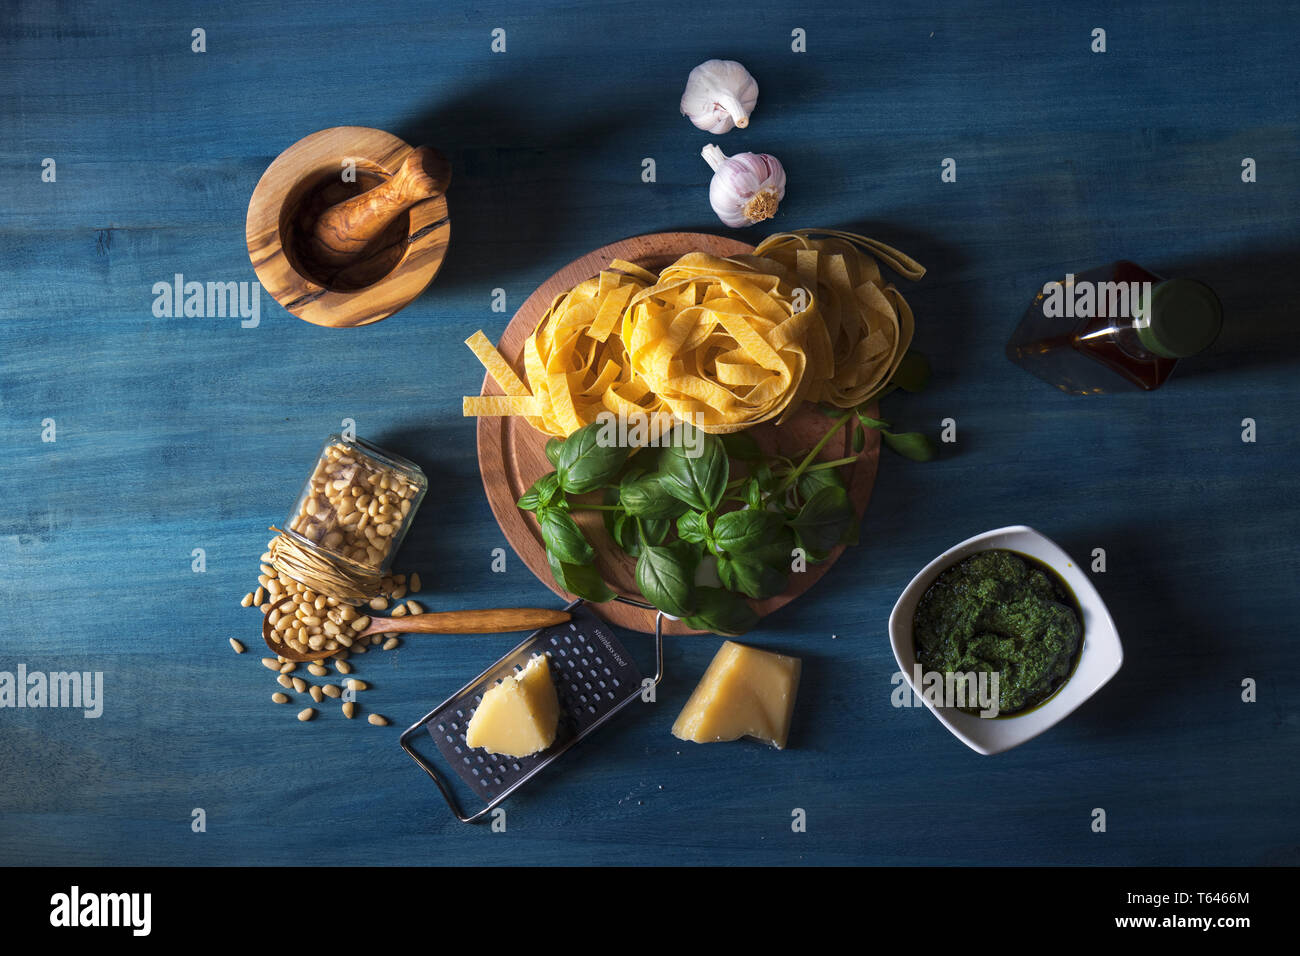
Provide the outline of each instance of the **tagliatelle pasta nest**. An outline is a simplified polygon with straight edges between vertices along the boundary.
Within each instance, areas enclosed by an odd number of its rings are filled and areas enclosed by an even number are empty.
[[[556,298],[524,346],[526,385],[480,331],[467,341],[505,395],[465,397],[465,415],[522,415],[543,433],[563,438],[609,411],[622,417],[666,413],[714,433],[734,432],[768,420],[782,421],[806,400],[848,408],[869,401],[885,388],[911,342],[914,316],[896,287],[883,281],[875,255],[908,279],[919,279],[926,270],[900,251],[856,234],[825,230],[803,230],[770,236],[750,255],[723,258],[695,252],[684,256],[657,275],[618,259],[606,270]]]

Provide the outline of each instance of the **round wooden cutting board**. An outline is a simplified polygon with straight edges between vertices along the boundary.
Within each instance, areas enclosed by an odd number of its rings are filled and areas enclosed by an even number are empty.
[[[478,422],[477,439],[480,470],[491,509],[512,548],[536,576],[562,598],[573,599],[556,584],[548,564],[538,522],[532,513],[519,510],[515,503],[537,478],[553,469],[544,453],[547,437],[518,417],[481,417]],[[565,266],[543,283],[522,305],[508,325],[497,348],[523,378],[522,347],[556,296],[598,273],[618,257],[656,272],[688,252],[702,252],[722,256],[750,253],[753,247],[737,240],[701,233],[655,233],[626,239],[601,248]],[[832,421],[808,404],[781,426],[765,422],[748,431],[766,452],[777,451],[788,456],[808,451],[822,438]],[[605,580],[620,594],[642,601],[635,582],[635,562],[611,541],[598,511],[575,512],[575,518],[597,553],[597,566]],[[864,450],[846,475],[849,494],[859,515],[864,512],[877,474],[880,434],[869,429]],[[824,562],[809,565],[806,571],[792,575],[789,589],[772,599],[749,602],[762,617],[807,591],[837,560],[845,548],[840,545]],[[652,634],[656,613],[617,601],[592,606],[598,614],[610,623]],[[830,460],[851,455],[847,426],[834,436],[819,457]],[[665,621],[665,634],[700,634],[677,621]],[[502,394],[495,381],[486,375],[481,394]]]

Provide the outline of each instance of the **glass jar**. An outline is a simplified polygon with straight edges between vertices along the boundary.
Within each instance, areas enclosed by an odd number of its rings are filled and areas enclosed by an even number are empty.
[[[358,438],[349,440],[336,433],[325,440],[313,470],[297,498],[284,527],[284,534],[316,557],[324,558],[353,574],[364,577],[387,574],[427,490],[427,478],[417,464]]]

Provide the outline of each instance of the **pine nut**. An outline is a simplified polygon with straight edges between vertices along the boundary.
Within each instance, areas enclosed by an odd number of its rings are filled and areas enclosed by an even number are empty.
[[[391,596],[393,600],[400,600],[406,596],[408,588],[404,585],[400,585],[392,592]]]
[[[232,637],[229,641],[231,647],[237,654],[241,654],[245,652],[245,648],[243,644]]]
[[[418,572],[412,574],[410,578],[410,591],[413,593],[419,593],[422,589],[420,576]],[[409,505],[409,502],[404,502],[404,505]]]
[[[312,662],[308,667],[309,672],[315,676],[325,676],[329,671],[322,665],[316,662]]]
[[[282,674],[278,676],[277,681],[281,686],[287,689],[294,687],[294,679]]]
[[[382,646],[382,649],[387,651],[392,650],[400,646],[400,639],[394,636],[387,639]]]
[[[322,702],[323,698],[323,694],[319,686],[312,685],[309,690],[309,694],[313,700],[318,703]]]
[[[288,703],[290,700],[289,696],[281,692],[277,692],[272,695],[273,702],[280,704]]]
[[[370,640],[369,642],[371,646],[379,646],[382,642],[383,639],[381,634],[377,633],[370,636]]]
[[[390,723],[386,718],[378,714],[371,713],[368,717],[368,721],[371,725],[380,726],[386,726]]]
[[[390,617],[395,618],[399,618],[404,617],[407,613],[406,605],[399,605],[392,610]]]
[[[374,610],[382,611],[388,609],[388,601],[382,596],[378,596],[369,601],[369,607]]]
[[[423,614],[424,610],[420,604],[414,601],[407,601],[406,605],[405,605],[407,612],[413,615]]]
[[[298,713],[297,718],[300,721],[304,722],[312,720],[316,714],[315,708],[306,708]]]
[[[293,672],[296,668],[296,663],[292,662],[287,662],[280,667],[280,674],[288,674]]]
[[[342,710],[346,718],[353,719],[355,715],[355,704],[352,702],[347,702],[342,705]]]
[[[362,615],[351,621],[350,625],[353,630],[359,633],[363,631],[370,626],[371,620],[370,616]]]
[[[364,681],[357,679],[350,679],[346,682],[348,689],[355,691],[363,691],[368,689],[368,685]]]
[[[256,590],[253,603],[260,605],[264,604],[266,601],[266,592],[264,587],[260,587]]]
[[[338,673],[346,675],[351,673],[352,667],[344,661],[335,661],[335,667]]]
[[[321,688],[326,697],[337,698],[341,696],[341,690],[337,685],[331,684],[326,684]]]
[[[279,671],[281,666],[280,662],[274,658],[267,657],[260,660],[262,664],[269,669]]]
[[[246,608],[252,605],[254,596],[253,592],[248,592],[241,601],[241,606]]]

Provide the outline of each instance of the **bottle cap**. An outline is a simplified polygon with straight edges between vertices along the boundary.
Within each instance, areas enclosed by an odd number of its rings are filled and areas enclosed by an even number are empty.
[[[1217,296],[1208,286],[1194,280],[1177,278],[1157,283],[1152,291],[1149,310],[1144,301],[1137,311],[1136,332],[1144,347],[1157,355],[1172,359],[1187,357],[1202,352],[1215,341],[1222,327],[1222,308]]]

